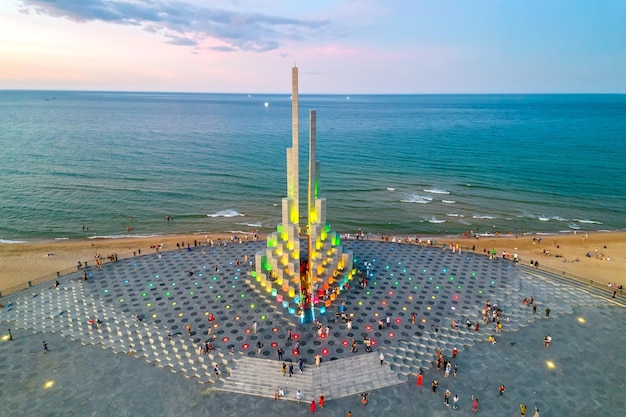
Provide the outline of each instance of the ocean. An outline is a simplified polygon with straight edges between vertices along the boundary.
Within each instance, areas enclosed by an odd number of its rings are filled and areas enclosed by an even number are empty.
[[[300,146],[301,214],[305,214],[309,110],[317,110],[317,158],[321,164],[320,196],[327,199],[327,219],[334,231],[353,234],[358,229],[377,234],[420,235],[451,235],[471,231],[475,233],[558,233],[575,231],[626,230],[626,95],[300,95]],[[291,95],[199,94],[47,91],[0,91],[0,242],[97,237],[147,236],[156,234],[273,231],[280,220],[281,200],[286,194],[286,148],[291,146]]]

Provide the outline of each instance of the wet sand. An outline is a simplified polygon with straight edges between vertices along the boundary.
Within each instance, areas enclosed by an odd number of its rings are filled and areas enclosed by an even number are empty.
[[[539,262],[540,268],[547,267],[556,272],[575,275],[585,280],[592,280],[603,284],[614,283],[626,286],[626,232],[579,232],[575,234],[511,236],[467,238],[438,237],[437,244],[457,244],[471,251],[473,246],[476,253],[483,253],[487,250],[495,249],[497,257],[502,257],[503,252],[508,253],[511,258],[516,252],[521,263],[529,265],[531,260]],[[0,244],[0,291],[44,277],[52,279],[59,270],[62,275],[76,269],[78,261],[92,265],[96,254],[106,257],[115,253],[121,258],[143,254],[154,253],[157,246],[163,245],[163,251],[175,250],[178,243],[203,245],[206,241],[206,234],[182,234],[147,237],[134,237],[115,239],[80,239],[70,240],[36,241],[24,243]],[[209,234],[216,243],[218,239],[230,239],[231,233]],[[259,235],[259,240],[265,242],[266,235]],[[372,235],[368,238],[380,239],[380,235]],[[245,235],[238,235],[243,239]]]

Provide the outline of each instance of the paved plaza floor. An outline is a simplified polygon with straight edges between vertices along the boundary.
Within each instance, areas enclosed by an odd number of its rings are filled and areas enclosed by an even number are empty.
[[[266,415],[287,416],[310,414],[308,403],[322,393],[328,399],[321,415],[344,416],[350,410],[354,416],[441,416],[453,413],[470,416],[472,394],[480,401],[478,413],[493,416],[519,416],[519,403],[527,404],[530,416],[537,406],[541,416],[624,416],[623,377],[626,367],[626,337],[620,326],[626,318],[626,309],[605,294],[589,291],[539,271],[471,253],[453,253],[439,248],[383,242],[348,242],[344,244],[354,253],[355,265],[371,279],[363,290],[354,282],[319,319],[330,331],[322,338],[310,324],[302,325],[269,295],[258,291],[247,273],[251,268],[247,262],[265,243],[253,242],[210,248],[203,254],[201,247],[150,254],[104,265],[102,269],[89,268],[88,281],[82,281],[82,271],[62,278],[58,290],[47,284],[2,298],[0,340],[0,416],[184,416],[191,415],[236,416]],[[504,310],[504,329],[500,335],[481,321],[481,309],[488,300]],[[305,361],[304,373],[282,378],[275,350],[280,346],[286,351],[285,362]],[[433,364],[439,347],[459,370],[456,378],[446,378]],[[352,329],[333,317],[342,301],[352,320]],[[196,345],[213,337],[215,350],[209,355],[197,354]],[[460,397],[458,410],[442,404],[445,389]],[[271,396],[279,383],[286,389],[286,399],[272,400]],[[363,343],[364,335],[374,341],[374,354],[365,355]],[[520,300],[533,295],[539,307],[536,313]],[[351,353],[348,345],[353,338],[359,342],[359,352]],[[101,328],[93,328],[86,322],[91,318],[102,320]],[[359,392],[369,391],[367,406],[361,405]],[[294,401],[296,388],[304,393],[302,405]],[[315,354],[322,356],[322,366],[317,370],[313,363]],[[379,329],[378,321],[390,316],[390,325]],[[423,372],[423,387],[416,386],[416,374]],[[544,348],[543,337],[551,335],[552,345]],[[499,384],[507,386],[502,398],[497,397]],[[431,391],[432,380],[439,380],[437,394]],[[458,331],[450,327],[453,319],[461,321]],[[298,338],[287,342],[287,329]],[[220,378],[214,375],[214,365],[220,365]],[[385,358],[382,368],[377,358],[382,351]],[[497,344],[485,341],[493,333]],[[294,353],[295,342],[300,344],[299,356]],[[451,358],[453,347],[459,351],[457,358]],[[187,336],[186,325],[191,325],[192,335]],[[13,341],[6,339],[10,327]],[[43,353],[44,340],[50,352]],[[481,322],[477,333],[473,323]],[[251,326],[258,322],[256,334]]]

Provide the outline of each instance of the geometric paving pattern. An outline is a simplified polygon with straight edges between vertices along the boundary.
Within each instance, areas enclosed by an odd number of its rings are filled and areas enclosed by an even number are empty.
[[[433,247],[374,241],[348,241],[343,244],[354,253],[354,264],[367,278],[367,288],[360,288],[356,277],[349,292],[342,293],[324,315],[318,316],[322,325],[330,327],[328,335],[321,338],[312,324],[298,325],[283,307],[257,288],[246,274],[254,268],[243,259],[251,259],[261,244],[253,242],[205,248],[198,247],[145,255],[104,265],[102,269],[88,268],[88,281],[82,281],[82,271],[61,278],[62,285],[56,290],[45,284],[4,298],[0,319],[9,327],[43,333],[54,333],[119,353],[134,349],[136,357],[218,388],[270,397],[281,378],[276,352],[278,347],[285,349],[285,361],[295,363],[301,357],[310,371],[299,379],[302,390],[311,395],[323,391],[328,399],[339,398],[381,386],[364,387],[357,382],[368,378],[364,375],[355,375],[352,382],[345,380],[346,369],[360,368],[365,372],[372,366],[354,365],[354,361],[374,362],[381,351],[385,357],[385,369],[394,375],[388,380],[377,367],[385,386],[395,384],[432,367],[439,348],[449,357],[454,346],[460,352],[494,333],[493,326],[480,324],[479,331],[465,326],[467,318],[473,323],[481,320],[480,309],[489,301],[504,310],[504,332],[515,331],[544,316],[544,308],[550,308],[552,316],[569,313],[577,306],[607,305],[604,298],[544,276],[541,272],[501,259],[489,260],[480,254],[452,252]],[[335,314],[341,302],[352,319],[352,328],[341,322],[335,322]],[[198,344],[214,338],[215,351],[202,355],[197,352]],[[520,301],[532,295],[539,305],[537,313]],[[367,355],[363,345],[365,335],[370,338],[375,353]],[[315,355],[323,357],[320,369],[312,369]],[[99,328],[91,328],[88,319],[98,319],[103,322]],[[354,338],[358,344],[358,353],[350,353],[350,341]],[[242,384],[251,373],[258,373],[259,379]],[[379,329],[379,322],[390,316],[390,325]],[[452,319],[461,321],[458,331],[451,328]],[[223,375],[218,378],[213,371],[218,364]],[[294,338],[287,342],[287,329],[292,329]],[[187,334],[186,325],[191,325],[191,338]],[[417,316],[416,324],[411,323],[412,314]],[[252,329],[255,321],[259,324],[256,332]],[[144,320],[134,320],[137,314]]]

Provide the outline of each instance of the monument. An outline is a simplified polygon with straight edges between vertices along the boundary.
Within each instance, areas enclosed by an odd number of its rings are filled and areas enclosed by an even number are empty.
[[[287,196],[282,199],[282,222],[277,225],[277,230],[268,236],[266,249],[256,254],[256,269],[252,274],[260,286],[283,308],[290,314],[297,316],[301,322],[312,322],[318,314],[324,314],[326,310],[353,277],[352,254],[342,248],[339,234],[331,230],[330,225],[326,223],[326,200],[319,198],[319,163],[316,159],[316,111],[310,110],[309,137],[309,162],[308,169],[307,218],[305,236],[301,239],[299,191],[299,113],[298,90],[298,70],[295,66],[292,70],[292,147],[287,149]],[[306,241],[306,254],[301,254],[302,241]]]

